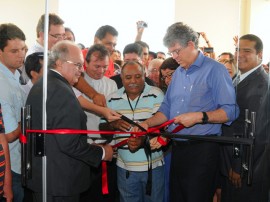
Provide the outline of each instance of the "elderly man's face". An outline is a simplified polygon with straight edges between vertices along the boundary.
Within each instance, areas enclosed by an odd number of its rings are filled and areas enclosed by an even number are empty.
[[[67,60],[63,60],[62,63],[60,71],[59,71],[62,75],[70,84],[71,85],[73,85],[78,82],[79,76],[80,78],[82,71],[83,73],[83,65],[84,59],[83,61],[83,56],[80,49],[79,48],[75,46],[71,46],[69,49],[69,56],[65,59]]]
[[[144,85],[145,77],[141,68],[138,64],[134,63],[136,64],[127,64],[122,71],[121,76],[123,85],[129,98],[133,100],[134,99],[140,95],[144,88]]]

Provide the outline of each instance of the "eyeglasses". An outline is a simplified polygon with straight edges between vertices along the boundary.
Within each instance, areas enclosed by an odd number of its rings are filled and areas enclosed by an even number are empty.
[[[220,59],[217,61],[223,64],[224,64],[231,63],[229,64],[233,63],[233,60],[224,59]]]
[[[171,52],[168,52],[167,54],[172,57],[175,53],[177,56],[178,56],[180,52],[181,51],[186,47],[182,47],[182,48],[177,49]]]
[[[64,62],[68,62],[67,63],[75,65],[78,69],[78,70],[82,70],[83,66],[83,64],[79,63],[72,62],[72,61],[67,60]]]
[[[167,79],[165,78],[171,79],[174,72],[175,71],[168,73],[168,74],[161,77],[161,80],[165,81]]]
[[[149,72],[154,73],[159,73],[159,70],[156,68],[152,68],[154,69],[149,70]]]
[[[66,35],[64,33],[63,35],[59,34],[49,34],[49,35],[58,40],[65,39],[66,39]]]

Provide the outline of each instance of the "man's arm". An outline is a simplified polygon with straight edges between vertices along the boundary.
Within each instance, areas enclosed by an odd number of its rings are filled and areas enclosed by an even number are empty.
[[[81,76],[79,79],[78,83],[75,85],[73,86],[77,89],[86,95],[91,99],[92,99],[94,103],[100,106],[102,106],[106,107],[106,100],[104,95],[99,93],[87,83],[83,77]]]
[[[116,112],[115,111],[110,109],[106,107],[99,106],[91,102],[82,96],[80,96],[77,98],[79,101],[81,106],[85,109],[96,113],[100,115],[101,116],[105,117],[109,122],[114,121],[120,119],[120,117],[121,115]]]
[[[198,123],[202,123],[203,115],[203,113],[201,112],[191,112],[189,113],[182,114],[180,115],[175,117],[175,119],[174,123],[181,124],[185,126],[186,127],[190,127]],[[225,123],[229,120],[228,119],[226,112],[222,109],[217,109],[217,110],[206,112],[206,113],[208,117],[208,122],[211,123]]]
[[[14,131],[13,131],[9,133],[7,133],[5,134],[6,140],[9,142],[7,143],[11,143],[13,142],[17,139],[18,139],[21,133],[21,125],[19,121],[18,126]]]
[[[135,43],[137,41],[141,41],[144,30],[144,27],[139,26],[141,22],[142,23],[144,21],[139,21],[135,24],[137,24],[137,34],[135,38]]]
[[[147,130],[150,127],[156,126],[161,124],[167,121],[168,120],[166,116],[161,112],[157,112],[155,115],[143,122],[142,123],[147,125]]]

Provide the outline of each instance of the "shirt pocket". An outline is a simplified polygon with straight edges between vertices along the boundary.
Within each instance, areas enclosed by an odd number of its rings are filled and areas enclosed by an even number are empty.
[[[210,89],[205,85],[196,85],[192,87],[190,98],[190,106],[195,107],[202,107],[206,105],[207,103],[211,102],[212,97],[210,95]]]

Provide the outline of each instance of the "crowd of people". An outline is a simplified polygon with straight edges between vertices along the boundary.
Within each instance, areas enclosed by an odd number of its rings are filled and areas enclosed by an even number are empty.
[[[87,202],[91,201],[126,202],[199,202],[230,202],[234,201],[269,202],[270,178],[269,121],[269,64],[262,65],[263,43],[258,36],[251,34],[235,37],[235,54],[224,52],[217,57],[205,32],[197,32],[190,26],[181,22],[176,22],[167,28],[163,43],[168,50],[168,56],[162,51],[153,52],[147,43],[141,40],[146,27],[141,20],[137,22],[137,37],[125,46],[122,53],[116,49],[118,38],[118,32],[113,26],[105,25],[99,27],[95,34],[92,45],[86,48],[83,44],[76,44],[76,38],[71,28],[65,27],[64,22],[57,14],[49,13],[48,45],[48,66],[44,67],[45,15],[41,16],[36,27],[37,38],[35,44],[27,48],[23,31],[15,23],[0,24],[0,201],[29,202],[43,202],[42,157],[35,152],[40,145],[44,150],[47,161],[47,179],[46,202]],[[27,181],[26,186],[22,186],[21,165],[21,108],[30,104],[32,111],[32,129],[43,129],[43,67],[48,69],[47,80],[46,121],[48,129],[93,130],[95,134],[82,134],[40,135],[45,145],[35,144],[38,138],[36,134],[29,135],[30,143],[31,174]],[[254,139],[254,152],[252,156],[253,181],[250,186],[247,181],[246,147],[214,141],[206,141],[207,137],[221,136],[235,138],[242,138],[248,135]],[[173,120],[171,124],[160,129],[160,133],[140,136],[135,134],[166,123]],[[251,119],[250,111],[256,113],[256,132],[247,119]],[[183,139],[181,135],[205,137],[205,140]],[[108,187],[108,193],[104,194],[104,165]],[[199,47],[200,38],[205,39],[206,47]],[[111,135],[102,135],[97,131],[107,131]],[[240,149],[240,155],[235,155],[236,149]],[[127,142],[115,149],[123,140]],[[165,135],[175,133],[173,138]],[[175,131],[181,125],[181,130]]]

